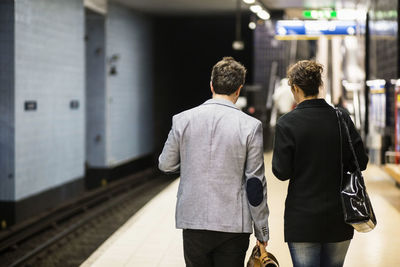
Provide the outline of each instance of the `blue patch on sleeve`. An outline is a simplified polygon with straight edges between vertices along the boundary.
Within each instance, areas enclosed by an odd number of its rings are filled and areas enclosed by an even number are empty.
[[[250,204],[255,207],[259,205],[260,205],[263,200],[264,196],[263,195],[263,187],[261,181],[257,178],[250,178],[247,182],[246,188],[247,196],[248,199]]]

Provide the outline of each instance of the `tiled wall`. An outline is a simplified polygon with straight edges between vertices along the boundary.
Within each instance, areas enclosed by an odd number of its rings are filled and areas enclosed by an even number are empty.
[[[107,166],[113,166],[153,152],[153,118],[152,43],[151,34],[152,28],[151,21],[145,16],[120,5],[110,2],[108,8],[108,13],[106,27],[107,66],[106,70],[107,80],[107,142]],[[112,65],[115,66],[116,75],[110,74]],[[118,58],[111,65],[110,58],[114,55]]]
[[[0,1],[0,201],[9,201],[14,199],[15,195],[14,185],[15,181],[14,172],[14,1],[10,0]]]
[[[106,110],[106,77],[105,70],[106,66],[105,43],[105,16],[91,11],[86,11],[86,58],[86,160],[89,168],[102,167],[106,166]]]
[[[84,84],[84,12],[82,0],[20,0],[15,2],[15,134],[16,200],[18,200],[84,176],[84,117],[85,113]],[[24,101],[37,101],[37,111],[24,111]],[[79,101],[79,109],[70,109],[70,101]]]
[[[382,36],[372,33],[370,36],[370,47],[369,51],[370,61],[369,79],[384,79],[388,81],[391,79],[398,79],[399,67],[398,56],[399,50],[398,39],[398,24],[397,26],[397,35],[387,36],[389,35]],[[370,11],[371,25],[375,22],[381,23],[386,21],[386,27],[391,23],[397,24],[397,17],[380,18],[378,13],[384,12],[386,13],[392,10],[397,11],[399,2],[396,0],[375,0],[371,2]]]
[[[0,124],[0,200],[17,201],[83,177],[86,157],[85,130],[86,103],[85,74],[85,13],[82,0],[19,0],[19,1],[0,1],[1,40],[0,69]],[[88,114],[99,113],[103,123],[91,119],[91,123],[99,127],[104,143],[99,153],[100,158],[95,167],[111,167],[152,153],[154,145],[153,124],[152,24],[148,17],[111,1],[106,18],[104,58],[105,72],[101,99],[102,105],[92,108],[88,107]],[[110,74],[111,65],[110,58],[116,54],[118,58],[114,63],[116,70],[116,75]],[[37,104],[36,110],[25,110],[26,101],[33,101]],[[78,103],[78,108],[71,108],[71,102]],[[89,97],[97,95],[88,92]]]

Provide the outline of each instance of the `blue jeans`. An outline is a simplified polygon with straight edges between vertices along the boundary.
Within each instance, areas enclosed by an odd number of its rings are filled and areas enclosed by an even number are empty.
[[[293,264],[294,267],[339,267],[343,266],[345,258],[348,248],[350,244],[350,240],[341,242],[333,243],[305,243],[289,242],[288,244]]]

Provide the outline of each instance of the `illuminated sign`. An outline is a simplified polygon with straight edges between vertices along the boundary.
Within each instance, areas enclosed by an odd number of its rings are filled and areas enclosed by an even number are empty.
[[[371,35],[382,36],[391,36],[396,37],[397,35],[398,29],[398,25],[397,21],[387,21],[384,20],[380,21],[370,21],[369,27],[370,29],[370,33]]]
[[[384,93],[385,91],[385,89],[386,81],[382,79],[378,79],[376,80],[370,80],[366,81],[367,86],[370,88],[370,92],[371,94],[375,94]]]
[[[303,18],[308,19],[314,19],[319,20],[323,19],[344,20],[365,20],[366,18],[366,13],[367,11],[363,9],[340,9],[336,10],[305,10],[302,12]],[[393,16],[394,14],[392,11],[391,13],[387,13]],[[377,16],[382,14],[377,12]]]
[[[336,18],[337,16],[337,12],[333,10],[304,10],[303,13],[303,17],[307,19],[329,19]]]
[[[398,15],[398,14],[397,10],[389,10],[385,11],[380,11],[372,12],[371,10],[370,14],[372,19],[380,20],[389,19],[393,19],[393,20],[397,19]]]
[[[290,20],[279,20],[276,24],[276,39],[287,39],[291,37],[302,36],[304,37],[317,38],[322,35],[328,35],[332,36],[337,35],[355,35],[357,31],[357,26],[356,22],[350,21],[312,21]]]

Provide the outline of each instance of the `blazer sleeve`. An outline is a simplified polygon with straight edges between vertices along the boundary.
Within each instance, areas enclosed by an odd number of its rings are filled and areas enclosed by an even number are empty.
[[[167,139],[164,145],[162,152],[159,157],[158,162],[159,160],[159,169],[166,173],[174,173],[179,172],[180,168],[180,153],[179,136],[176,130],[176,126],[175,117],[173,119],[172,127],[170,131]]]
[[[268,224],[269,210],[267,203],[267,185],[265,177],[263,145],[263,141],[262,124],[259,122],[253,132],[249,139],[247,147],[247,154],[245,170],[244,172],[246,181],[246,193],[250,211],[254,226],[255,235],[258,240],[265,242],[269,240],[269,228]]]
[[[345,110],[341,109],[340,109],[343,115],[344,120],[348,127],[353,146],[354,149],[356,154],[359,166],[362,171],[366,169],[369,159],[367,154],[365,150],[364,144],[360,135],[356,129],[354,124],[349,115]],[[346,167],[350,170],[356,169],[355,168],[357,167],[351,165]],[[350,146],[349,145],[346,137],[347,142],[345,142],[346,147]],[[349,149],[349,153],[352,158],[351,152]],[[350,159],[349,162],[351,162]]]
[[[294,152],[295,144],[293,138],[277,123],[275,130],[275,137],[273,153],[272,166],[272,170],[274,174],[278,179],[283,181],[292,178],[293,174],[293,166]]]

